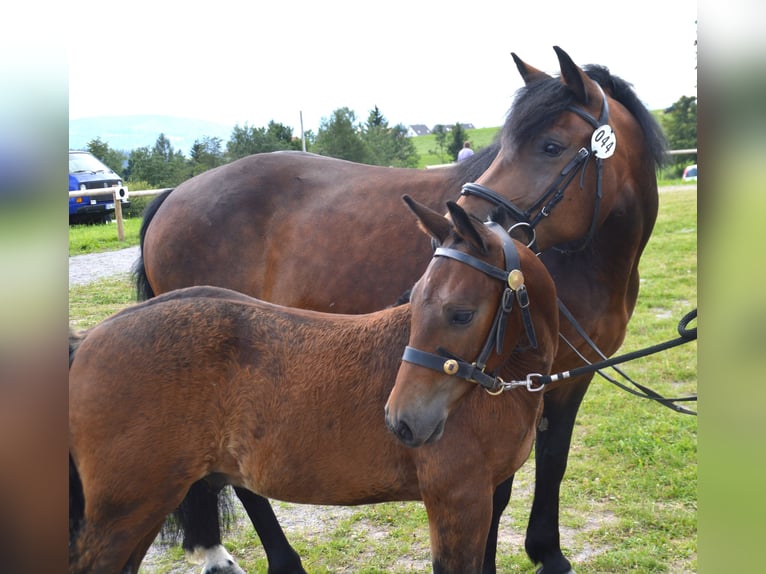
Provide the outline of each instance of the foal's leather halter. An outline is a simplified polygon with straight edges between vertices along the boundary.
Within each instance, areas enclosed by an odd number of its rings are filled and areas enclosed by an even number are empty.
[[[462,378],[480,385],[492,394],[498,394],[504,390],[506,383],[499,378],[485,373],[486,363],[493,349],[498,355],[502,353],[503,342],[508,316],[513,309],[514,299],[518,301],[527,337],[532,348],[537,348],[537,341],[529,310],[529,300],[520,264],[520,259],[513,240],[503,227],[493,222],[487,222],[486,225],[499,236],[502,242],[505,260],[505,269],[498,268],[471,255],[455,249],[439,247],[435,250],[434,257],[446,257],[459,261],[503,282],[505,288],[493,322],[484,345],[476,361],[470,363],[438,346],[436,354],[419,350],[407,345],[401,360],[433,370]]]
[[[519,223],[525,225],[531,230],[532,236],[529,245],[534,248],[535,240],[534,229],[543,218],[547,217],[555,206],[563,199],[564,191],[571,182],[577,172],[581,167],[580,188],[582,188],[587,161],[591,155],[595,156],[597,174],[596,193],[594,204],[594,212],[589,230],[580,245],[570,250],[558,249],[565,253],[573,253],[584,249],[591,240],[595,232],[602,194],[602,159],[612,155],[615,143],[615,137],[608,125],[609,119],[609,108],[607,99],[600,85],[596,84],[602,96],[602,104],[600,116],[598,120],[582,109],[569,105],[568,110],[574,112],[594,127],[594,132],[591,139],[591,150],[582,147],[561,171],[549,188],[526,210],[521,210],[512,202],[491,189],[477,183],[467,183],[463,185],[461,195],[474,195],[503,208]],[[603,153],[603,137],[608,137],[608,153]],[[600,130],[608,130],[600,134]]]

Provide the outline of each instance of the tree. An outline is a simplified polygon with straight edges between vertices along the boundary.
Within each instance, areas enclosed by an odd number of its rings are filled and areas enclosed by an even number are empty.
[[[433,128],[432,132],[435,136],[435,141],[437,146],[437,150],[429,150],[429,153],[435,154],[439,156],[441,162],[445,162],[445,150],[447,133],[448,133],[447,129],[443,124],[438,124]]]
[[[86,149],[94,156],[100,160],[114,171],[125,178],[124,172],[124,168],[127,158],[126,153],[111,149],[108,144],[98,137],[87,143]]]
[[[354,112],[346,107],[335,110],[330,118],[322,118],[314,146],[314,151],[322,155],[363,163],[368,155],[365,143],[359,134]]]
[[[388,122],[380,111],[376,104],[368,115],[367,126],[369,130],[376,127],[382,127],[384,128],[388,126]]]
[[[271,120],[266,128],[249,127],[247,123],[241,128],[237,124],[233,129],[231,137],[227,145],[226,157],[230,161],[253,154],[292,149],[301,150],[301,143],[292,135],[292,129],[280,123]]]
[[[265,129],[252,127],[246,123],[241,128],[238,124],[234,126],[232,133],[226,147],[226,157],[228,161],[232,161],[253,154],[263,151],[265,136]]]
[[[161,133],[158,137],[153,148],[143,147],[132,151],[128,160],[128,178],[133,181],[144,181],[151,185],[159,188],[166,187],[173,187],[191,176],[191,168],[181,152],[176,152],[168,139]]]
[[[376,105],[369,113],[367,122],[362,127],[361,137],[366,145],[367,156],[364,162],[373,165],[401,167],[415,167],[419,159],[414,145],[407,135],[407,128],[401,124],[391,127]]]
[[[195,140],[190,151],[191,177],[218,166],[222,165],[225,161],[222,149],[222,143],[221,138],[204,136],[201,140]]]
[[[301,150],[301,144],[300,139],[294,136],[292,129],[285,125],[271,120],[268,125],[266,131],[267,138],[274,149],[271,151],[282,150]]]
[[[447,149],[450,157],[455,161],[459,152],[462,148],[467,138],[466,132],[460,123],[456,123],[452,128],[450,142]]]
[[[697,98],[690,96],[683,96],[664,112],[661,121],[670,149],[686,149],[697,148]],[[679,155],[670,160],[674,170],[680,174],[684,166],[690,163],[688,156]]]
[[[407,135],[407,128],[401,123],[391,128],[376,127],[366,132],[364,136],[369,154],[367,163],[378,165],[398,167],[416,167],[418,163],[418,155],[412,140]]]

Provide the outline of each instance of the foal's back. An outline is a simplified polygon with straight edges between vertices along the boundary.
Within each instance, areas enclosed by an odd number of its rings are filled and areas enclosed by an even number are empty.
[[[123,311],[88,332],[77,350],[70,372],[70,424],[75,450],[87,448],[89,436],[115,436],[114,449],[147,448],[142,458],[160,475],[177,476],[179,459],[189,466],[183,472],[187,480],[196,480],[212,473],[224,474],[232,482],[273,497],[320,503],[312,496],[333,496],[334,484],[364,467],[374,469],[380,456],[396,461],[405,451],[385,429],[383,407],[390,391],[409,332],[409,306],[404,306],[367,315],[332,315],[286,308],[252,299],[226,289],[195,287],[167,294]],[[276,479],[257,470],[261,465],[295,465],[311,457],[327,473],[314,473],[312,489],[301,495],[300,477]],[[368,476],[345,497],[349,503],[379,495],[385,486],[370,485]],[[381,472],[381,479],[389,489],[394,477]],[[362,436],[356,430],[362,427],[374,429]],[[157,436],[163,436],[162,444],[152,444]],[[114,405],[104,405],[105,399],[115,400]]]

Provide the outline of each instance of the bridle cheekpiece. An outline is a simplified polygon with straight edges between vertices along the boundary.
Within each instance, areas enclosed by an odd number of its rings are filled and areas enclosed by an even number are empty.
[[[508,317],[514,307],[514,301],[518,302],[527,337],[532,348],[537,348],[537,341],[529,309],[529,299],[521,268],[519,255],[513,240],[502,226],[494,222],[488,222],[484,224],[501,238],[505,260],[505,270],[494,266],[470,254],[451,248],[437,247],[433,257],[446,257],[459,261],[501,281],[505,287],[490,331],[476,361],[468,362],[440,347],[433,353],[422,351],[409,346],[405,348],[402,360],[452,376],[456,376],[478,384],[491,394],[498,394],[507,388],[508,383],[497,377],[485,372],[486,364],[493,350],[499,355],[502,353],[503,343]],[[524,385],[533,390],[537,390],[530,382]]]
[[[580,188],[582,188],[585,170],[588,160],[591,156],[595,157],[597,178],[596,183],[596,194],[594,202],[594,211],[589,230],[580,245],[570,250],[558,249],[562,252],[569,253],[580,251],[586,247],[595,233],[602,194],[602,160],[612,156],[616,148],[616,137],[609,123],[609,108],[606,96],[600,85],[596,84],[602,96],[602,104],[600,116],[598,120],[587,112],[575,106],[568,106],[568,110],[578,115],[594,127],[589,150],[585,147],[580,148],[576,154],[564,167],[548,189],[527,210],[522,210],[500,194],[485,186],[475,183],[467,183],[463,185],[461,195],[474,195],[506,210],[520,225],[528,228],[531,236],[528,245],[534,249],[535,241],[535,227],[550,214],[553,209],[563,198],[565,190],[580,169]]]

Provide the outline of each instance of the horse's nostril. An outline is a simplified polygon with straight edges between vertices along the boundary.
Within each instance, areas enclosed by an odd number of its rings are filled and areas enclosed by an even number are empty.
[[[402,442],[408,443],[412,441],[413,437],[412,431],[405,421],[400,421],[395,430],[395,432]]]

